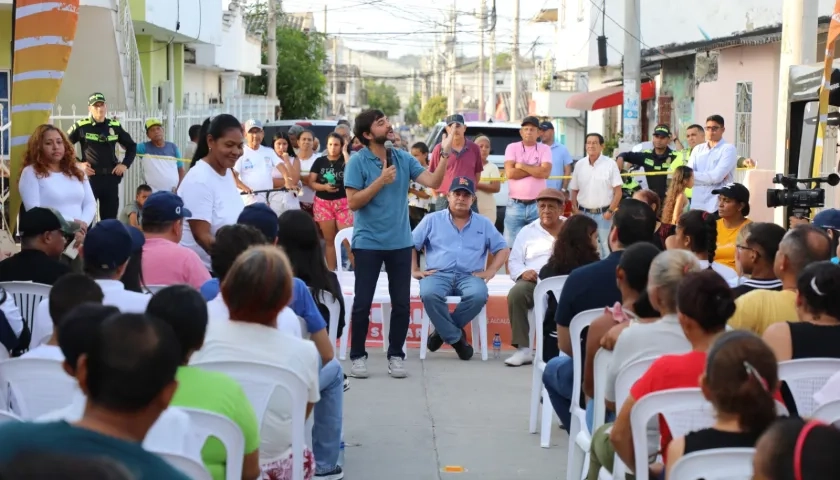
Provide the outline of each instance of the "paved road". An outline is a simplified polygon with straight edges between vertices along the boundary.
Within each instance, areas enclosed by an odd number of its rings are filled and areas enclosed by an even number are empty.
[[[452,351],[431,353],[421,363],[417,350],[408,350],[409,378],[401,380],[388,378],[386,360],[381,348],[369,348],[371,379],[351,379],[351,388],[345,396],[345,471],[347,480],[403,480],[466,479],[503,480],[520,478],[537,479],[565,479],[568,437],[558,426],[552,433],[551,449],[539,448],[539,436],[528,434],[528,403],[532,367],[509,368],[491,357],[486,363],[475,359],[468,362],[459,361]],[[464,472],[452,473],[445,471],[446,466],[462,467]],[[345,370],[349,372],[349,360],[343,363]]]

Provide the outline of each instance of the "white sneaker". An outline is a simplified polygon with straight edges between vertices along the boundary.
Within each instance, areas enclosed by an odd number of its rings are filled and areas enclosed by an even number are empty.
[[[356,378],[368,378],[369,375],[366,363],[366,357],[362,357],[356,359],[352,361],[352,364],[350,376]]]
[[[521,349],[516,351],[513,355],[506,359],[504,363],[509,366],[513,366],[516,367],[528,364],[532,364],[534,360],[534,356],[530,349]]]

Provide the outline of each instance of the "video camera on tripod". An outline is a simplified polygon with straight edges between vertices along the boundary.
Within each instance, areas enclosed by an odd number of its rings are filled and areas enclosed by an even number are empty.
[[[768,208],[788,207],[792,216],[807,218],[811,209],[825,207],[825,190],[819,186],[823,183],[827,183],[832,186],[840,185],[840,175],[833,173],[825,177],[799,179],[794,175],[785,176],[777,173],[772,183],[782,185],[783,189],[767,189],[767,204]],[[807,184],[816,184],[814,188],[800,189],[798,183]]]

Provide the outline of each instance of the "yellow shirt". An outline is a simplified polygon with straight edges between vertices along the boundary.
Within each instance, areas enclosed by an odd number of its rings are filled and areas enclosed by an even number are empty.
[[[771,324],[791,321],[796,322],[798,318],[795,304],[797,292],[789,290],[777,291],[758,289],[744,294],[736,299],[736,311],[727,323],[732,329],[747,330],[761,336]]]
[[[748,218],[740,225],[734,228],[726,228],[723,219],[717,219],[717,239],[715,256],[714,260],[717,262],[734,269],[736,268],[735,261],[736,244],[738,233],[743,226],[751,222]]]

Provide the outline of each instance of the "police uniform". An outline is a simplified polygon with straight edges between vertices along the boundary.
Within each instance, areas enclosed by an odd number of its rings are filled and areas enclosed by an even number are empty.
[[[117,218],[119,207],[118,185],[123,177],[112,173],[115,167],[119,164],[116,153],[116,144],[119,143],[125,150],[125,155],[122,163],[126,168],[130,167],[136,156],[136,144],[129,134],[124,130],[119,121],[105,118],[103,122],[97,122],[90,116],[76,122],[70,127],[68,134],[71,144],[79,143],[81,147],[81,162],[88,162],[95,173],[89,178],[91,187],[95,197],[99,202],[99,211],[101,219]],[[94,93],[89,98],[89,106],[105,101],[105,97],[100,93]]]
[[[619,155],[624,161],[641,167],[646,173],[657,172],[668,172],[671,164],[677,156],[676,152],[667,147],[664,154],[660,155],[653,150],[648,149],[637,152],[626,152]],[[664,200],[667,189],[667,175],[661,174],[659,175],[651,175],[646,177],[649,188],[658,194]],[[654,135],[661,135],[670,137],[670,131],[667,127],[659,126],[654,131]]]

